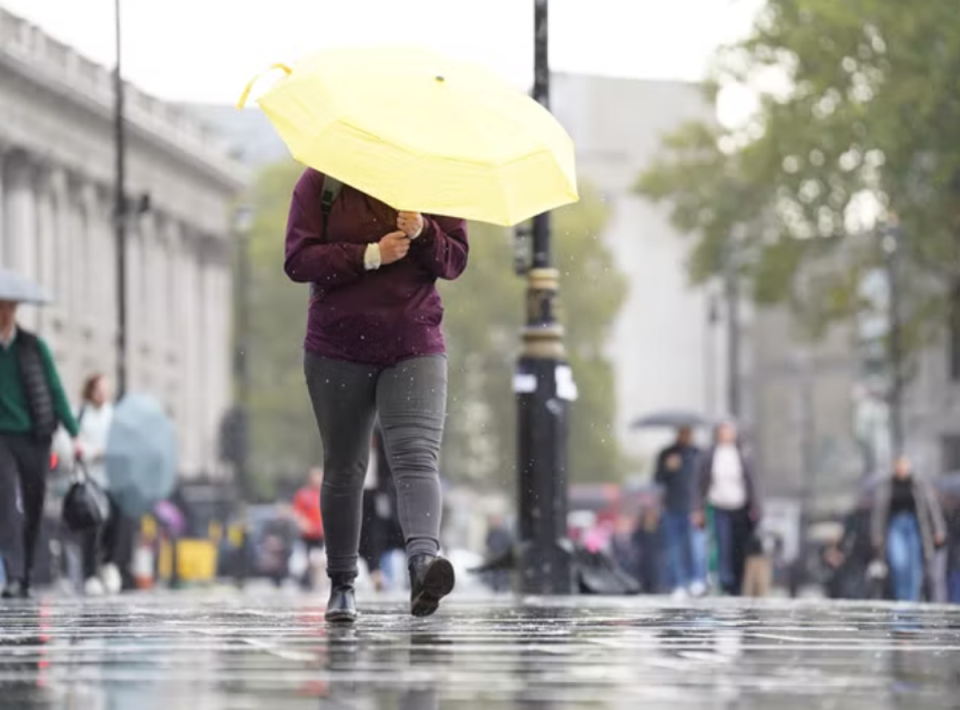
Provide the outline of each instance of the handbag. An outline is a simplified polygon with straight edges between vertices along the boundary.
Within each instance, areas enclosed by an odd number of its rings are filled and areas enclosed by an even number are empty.
[[[80,460],[76,460],[72,472],[70,485],[63,502],[62,515],[63,522],[70,531],[75,533],[99,529],[107,522],[109,515],[109,500],[105,491],[90,478],[85,464]]]

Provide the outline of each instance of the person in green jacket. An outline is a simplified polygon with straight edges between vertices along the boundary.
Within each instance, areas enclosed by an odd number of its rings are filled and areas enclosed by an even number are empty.
[[[28,598],[36,548],[43,514],[52,437],[61,424],[77,442],[78,426],[70,407],[48,346],[41,338],[17,325],[16,317],[18,302],[0,301],[0,557],[4,566],[6,585],[2,592],[3,598]]]

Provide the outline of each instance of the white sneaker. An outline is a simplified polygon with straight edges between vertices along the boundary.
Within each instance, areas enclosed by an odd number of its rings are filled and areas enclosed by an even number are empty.
[[[703,597],[707,592],[706,586],[703,582],[697,581],[690,585],[689,591],[692,596],[696,598]]]
[[[84,585],[84,592],[86,596],[95,597],[103,596],[105,593],[104,585],[100,579],[96,577],[92,577],[87,579]]]
[[[681,601],[687,599],[688,594],[686,589],[679,587],[673,591],[672,596],[673,600]]]
[[[107,593],[113,595],[120,593],[122,586],[122,578],[116,566],[112,564],[108,564],[103,567],[100,572],[100,578]]]

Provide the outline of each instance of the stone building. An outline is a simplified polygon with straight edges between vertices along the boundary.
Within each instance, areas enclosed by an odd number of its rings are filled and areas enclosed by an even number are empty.
[[[112,74],[25,21],[0,9],[0,263],[40,282],[55,297],[52,307],[24,310],[24,325],[37,329],[50,343],[73,401],[78,399],[81,380],[91,372],[116,372],[117,279],[113,213],[114,160]],[[234,198],[247,182],[247,174],[190,114],[127,85],[125,91],[127,126],[127,184],[130,200],[149,195],[149,210],[128,217],[128,390],[153,393],[167,405],[178,427],[182,473],[187,477],[217,473],[219,423],[231,400],[231,217]]]

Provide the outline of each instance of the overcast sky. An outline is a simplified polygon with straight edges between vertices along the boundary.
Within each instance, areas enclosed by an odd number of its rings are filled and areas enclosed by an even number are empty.
[[[393,42],[426,44],[444,52],[484,63],[525,88],[531,80],[533,1],[527,0],[123,0],[124,74],[144,89],[163,98],[199,102],[234,102],[252,74],[277,61],[290,61],[312,50],[335,45]],[[749,27],[760,0],[550,0],[551,60],[554,70],[645,78],[700,79],[715,46],[739,38]],[[101,63],[113,65],[113,0],[0,0],[0,6],[24,17]]]

